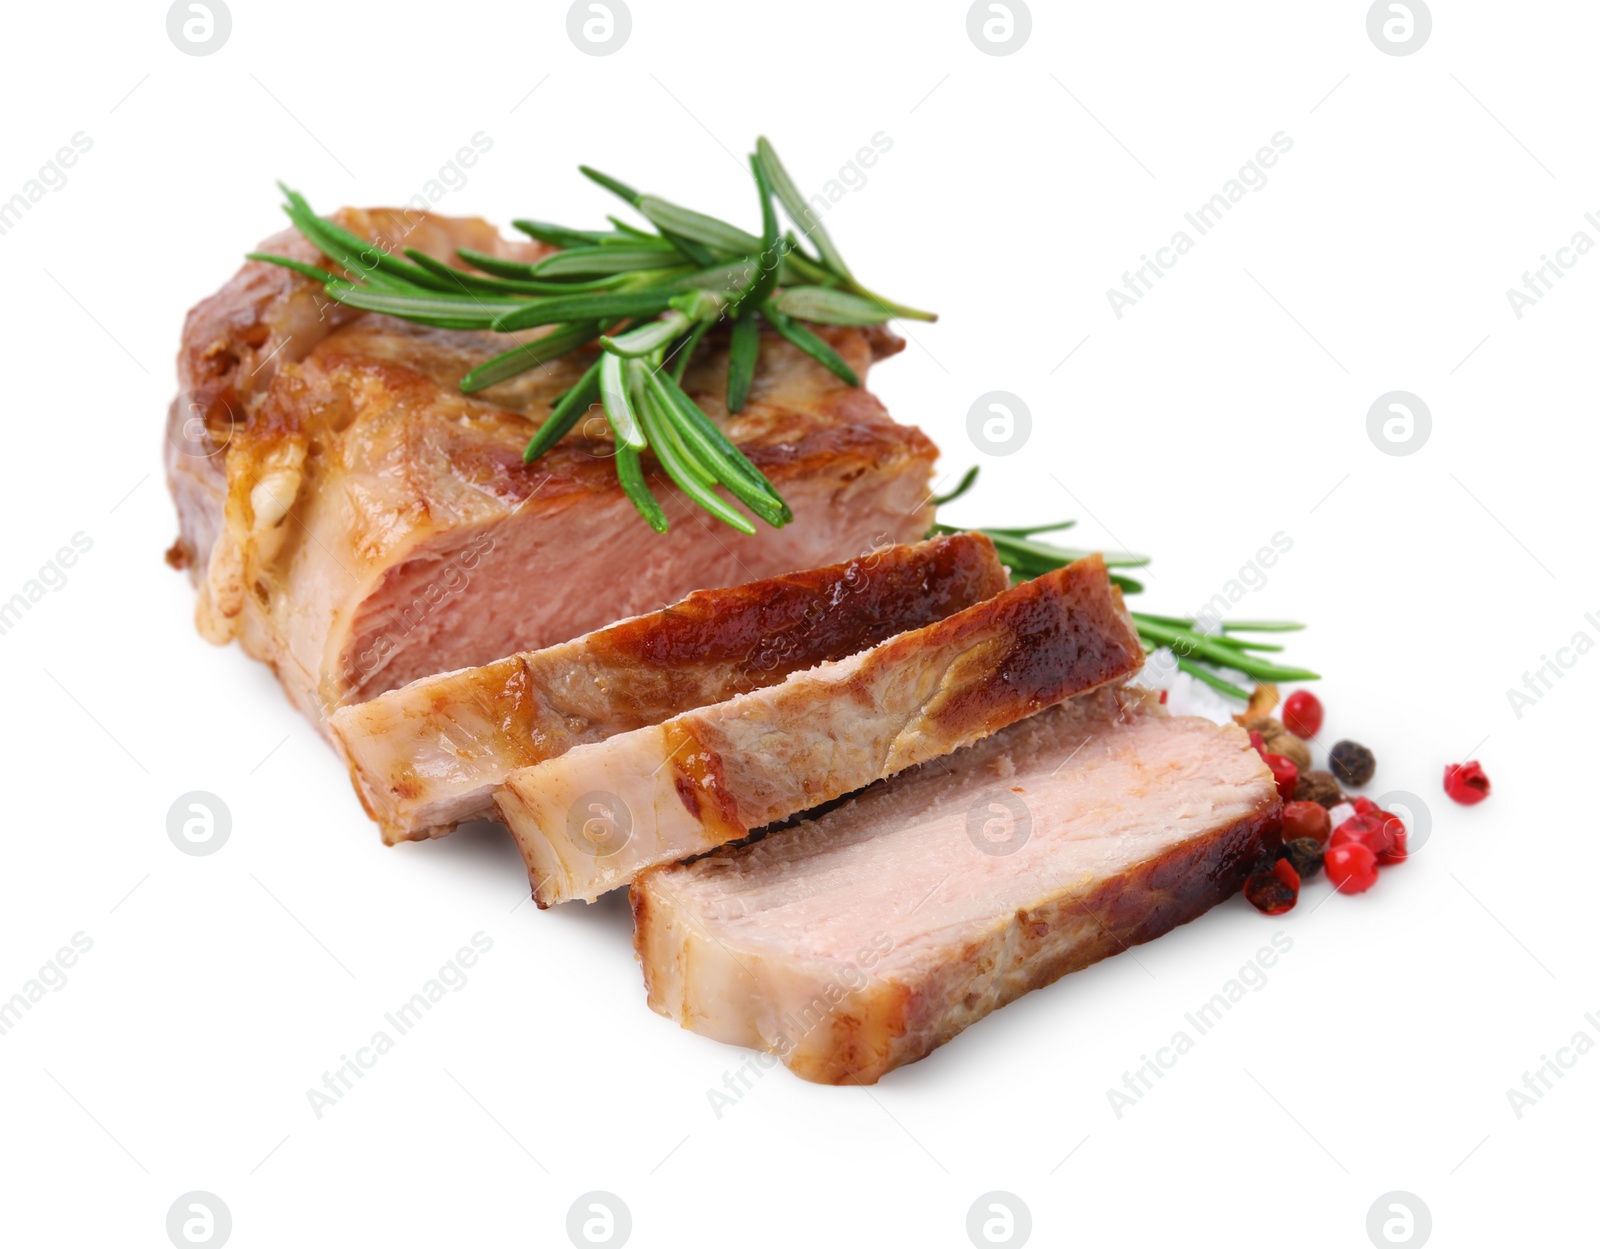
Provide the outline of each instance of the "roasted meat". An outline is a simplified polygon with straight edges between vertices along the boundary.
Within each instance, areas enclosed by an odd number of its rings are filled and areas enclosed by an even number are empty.
[[[1144,661],[1139,639],[1097,555],[1016,587],[944,620],[897,636],[853,657],[794,674],[782,683],[587,746],[510,774],[495,801],[528,861],[536,900],[541,906],[599,894],[630,882],[639,871],[711,849],[924,761],[949,753],[1065,698],[1132,675]]]
[[[636,945],[653,1009],[708,1037],[772,1052],[808,1081],[871,1084],[887,1071],[925,1056],[983,1016],[1033,989],[1193,919],[1240,888],[1251,868],[1277,848],[1280,805],[1273,778],[1241,728],[1167,715],[1152,699],[1103,690],[1045,711],[949,758],[940,758],[874,787],[811,821],[685,864],[648,871],[633,887]]]
[[[510,772],[556,756],[570,749],[782,681],[792,673],[872,647],[893,634],[937,621],[1005,590],[1008,579],[987,537],[967,534],[873,551],[853,560],[722,590],[699,591],[679,603],[534,653],[517,654],[482,667],[428,677],[332,714],[330,726],[364,804],[390,842],[445,834],[458,822],[492,813],[492,794]]]
[[[736,418],[725,411],[726,348],[707,340],[684,386],[785,496],[797,519],[786,528],[741,537],[689,503],[657,471],[647,474],[673,525],[659,537],[638,517],[615,480],[604,422],[585,424],[533,465],[523,465],[521,450],[556,398],[573,383],[590,359],[570,355],[472,397],[458,391],[461,376],[508,345],[507,336],[423,327],[330,305],[314,282],[281,268],[250,262],[225,288],[190,312],[179,358],[180,392],[171,416],[168,462],[182,530],[170,560],[190,567],[199,587],[197,626],[214,642],[238,639],[248,653],[271,664],[293,700],[321,725],[327,713],[425,676],[542,648],[677,600],[689,592],[845,560],[881,545],[918,540],[932,519],[928,487],[935,448],[921,432],[893,423],[869,392],[849,387],[779,338],[764,342],[751,400]],[[339,221],[385,247],[411,246],[451,261],[458,246],[526,258],[538,249],[502,242],[487,223],[392,210],[344,210]],[[882,329],[819,329],[859,374],[901,343]],[[309,244],[292,231],[262,246],[315,261]]]

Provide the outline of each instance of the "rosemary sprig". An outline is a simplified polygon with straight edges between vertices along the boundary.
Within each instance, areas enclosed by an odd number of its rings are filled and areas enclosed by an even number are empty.
[[[559,250],[533,263],[514,262],[467,249],[456,252],[463,269],[409,248],[399,256],[314,213],[302,195],[281,185],[289,219],[340,271],[255,252],[249,258],[282,265],[323,286],[329,298],[352,307],[436,327],[509,333],[549,326],[545,335],[519,344],[471,369],[460,381],[463,393],[477,393],[575,350],[597,345],[601,359],[560,399],[527,445],[523,459],[530,464],[564,437],[598,401],[617,440],[616,472],[625,492],[652,528],[665,532],[667,519],[647,487],[639,454],[650,449],[664,473],[696,504],[740,532],[755,532],[749,520],[714,491],[721,487],[768,525],[783,526],[794,518],[777,491],[680,387],[690,357],[713,324],[732,322],[726,408],[736,414],[749,402],[761,348],[763,323],[853,387],[861,382],[845,360],[806,323],[866,327],[897,317],[933,320],[935,315],[884,299],[861,285],[764,137],[749,158],[760,211],[760,234],[646,193],[586,165],[580,171],[643,216],[649,229],[608,217],[609,230],[584,230],[523,218],[512,223],[524,233]],[[779,205],[800,234],[779,231]],[[1017,547],[1017,558],[1050,559]],[[817,255],[806,253],[799,236],[809,240]]]
[[[1131,617],[1147,653],[1163,647],[1172,650],[1180,669],[1222,693],[1247,702],[1251,693],[1222,674],[1236,671],[1259,681],[1307,681],[1320,679],[1319,674],[1306,669],[1282,665],[1260,657],[1257,652],[1281,653],[1282,645],[1239,638],[1238,633],[1278,633],[1302,630],[1302,623],[1283,621],[1223,621],[1218,632],[1203,631],[1198,618],[1132,612]],[[1001,560],[1016,580],[1027,580],[1062,567],[1089,554],[1092,550],[1061,547],[1037,541],[1033,535],[1069,528],[1077,522],[1070,520],[1051,524],[1016,528],[985,528],[977,530],[991,539]],[[937,507],[964,496],[976,483],[978,467],[971,468],[950,493],[933,498]],[[1149,557],[1121,552],[1101,552],[1109,568],[1145,566]],[[1121,574],[1111,573],[1111,579],[1126,593],[1141,593],[1144,585]],[[930,529],[930,536],[968,531],[962,527],[939,523]]]

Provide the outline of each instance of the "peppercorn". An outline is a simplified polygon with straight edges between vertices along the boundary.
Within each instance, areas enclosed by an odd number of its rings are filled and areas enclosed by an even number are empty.
[[[1270,915],[1281,914],[1293,908],[1298,898],[1300,880],[1291,863],[1280,859],[1268,869],[1257,871],[1249,876],[1244,887],[1244,892],[1248,901],[1259,910]]]
[[[1296,801],[1313,801],[1326,808],[1330,808],[1339,804],[1343,799],[1342,789],[1333,775],[1327,771],[1313,770],[1301,772],[1294,796]]]
[[[1350,787],[1362,787],[1371,781],[1375,771],[1375,759],[1371,751],[1358,743],[1346,740],[1336,743],[1330,752],[1329,769],[1340,782]]]
[[[1288,860],[1302,880],[1314,878],[1323,868],[1324,845],[1313,837],[1302,837],[1284,843],[1282,850],[1282,857]]]
[[[1282,816],[1283,836],[1285,841],[1303,838],[1310,838],[1324,846],[1332,832],[1329,811],[1315,802],[1295,799],[1284,806]]]
[[[1292,761],[1281,755],[1269,753],[1263,756],[1263,760],[1273,775],[1281,800],[1285,802],[1292,801],[1293,794],[1298,781],[1298,768]]]
[[[1474,805],[1490,796],[1491,786],[1488,777],[1477,760],[1460,765],[1452,764],[1446,766],[1444,776],[1444,789],[1453,800],[1464,805]]]
[[[1263,740],[1266,752],[1280,754],[1290,759],[1302,770],[1309,768],[1311,763],[1311,751],[1303,740],[1291,732],[1279,721],[1269,716],[1251,716],[1244,719],[1243,726],[1249,731],[1259,732]]]

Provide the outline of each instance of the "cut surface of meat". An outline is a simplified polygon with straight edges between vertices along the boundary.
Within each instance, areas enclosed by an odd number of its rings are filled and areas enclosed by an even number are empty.
[[[1281,807],[1272,776],[1240,727],[1166,715],[1152,697],[1108,689],[1073,700],[1001,731],[977,746],[879,784],[814,819],[688,863],[647,871],[633,886],[635,937],[651,1007],[685,1027],[718,1040],[776,1053],[800,1077],[824,1083],[871,1083],[893,1068],[923,1057],[987,1014],[1033,989],[1187,922],[1237,891],[1251,869],[1276,851]]]
[[[248,653],[272,665],[291,698],[326,731],[326,713],[426,676],[553,645],[707,588],[845,560],[883,545],[917,541],[932,522],[929,485],[936,448],[920,431],[895,424],[867,391],[848,386],[779,337],[765,337],[751,397],[737,417],[725,411],[726,340],[708,337],[684,379],[685,388],[786,498],[796,518],[788,527],[741,536],[692,505],[647,461],[646,476],[672,524],[658,536],[639,517],[615,480],[609,429],[595,416],[531,466],[521,460],[527,439],[594,357],[575,352],[471,397],[459,392],[459,379],[517,337],[424,327],[330,305],[315,282],[281,268],[251,261],[231,283],[190,313],[179,361],[180,390],[169,428],[168,466],[182,531],[169,559],[191,569],[199,586],[196,625],[213,642],[239,641]],[[527,259],[529,246],[506,243],[485,223],[389,210],[344,210],[338,218],[355,232],[453,260],[457,245]],[[819,328],[819,332],[861,377],[873,362],[903,345],[883,329]],[[312,261],[308,243],[292,234],[262,246]]]
[[[858,655],[792,675],[778,685],[683,714],[511,773],[495,801],[528,861],[535,899],[542,907],[578,897],[587,900],[628,883],[643,869],[697,854],[973,742],[1062,699],[1132,675],[1143,662],[1143,649],[1102,560],[1096,555],[1026,583],[939,622],[902,634]]]
[[[975,533],[871,551],[857,559],[725,589],[696,592],[679,603],[543,650],[509,656],[486,666],[432,676],[333,713],[329,724],[365,806],[389,842],[441,835],[459,822],[492,814],[492,793],[511,772],[593,742],[782,681],[792,673],[855,654],[899,633],[948,617],[1004,591],[1009,581],[989,539]]]

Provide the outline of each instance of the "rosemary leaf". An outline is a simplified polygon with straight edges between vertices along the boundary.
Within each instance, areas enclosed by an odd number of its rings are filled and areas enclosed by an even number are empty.
[[[792,513],[771,484],[741,453],[687,395],[661,374],[653,374],[648,382],[661,408],[678,427],[683,442],[729,491],[772,527],[781,527],[793,520]]]
[[[1291,632],[1304,630],[1307,626],[1302,623],[1287,621],[1229,621],[1222,624],[1224,632]]]
[[[1210,669],[1190,659],[1178,656],[1177,663],[1178,667],[1218,691],[1247,703],[1250,698],[1250,693],[1239,686],[1223,678]]]
[[[599,398],[600,392],[599,382],[600,362],[597,361],[569,391],[558,402],[525,448],[522,458],[525,464],[536,461],[570,431]],[[619,448],[619,478],[621,456]],[[633,456],[637,464],[637,452]]]
[[[338,280],[334,275],[318,267],[290,258],[268,253],[246,253],[246,258],[250,260],[274,264],[293,271],[320,283],[325,283]]]
[[[728,412],[735,414],[742,410],[749,395],[753,382],[760,341],[759,320],[752,309],[741,312],[735,319],[730,341],[726,404]]]
[[[594,182],[621,198],[632,206],[637,207],[642,197],[641,193],[626,184],[587,165],[579,165],[580,172]]]
[[[550,223],[526,219],[514,219],[511,225],[538,241],[554,247],[563,248],[599,245],[607,235],[603,232],[576,230]]]
[[[885,323],[890,315],[882,305],[847,291],[813,286],[803,286],[784,289],[773,302],[778,309],[787,315],[818,323],[851,326],[867,326]]]
[[[606,414],[620,444],[625,444],[636,451],[643,450],[648,445],[630,396],[622,358],[610,352],[604,352],[600,362],[599,387]]]
[[[534,284],[534,264],[509,260],[473,250],[463,248],[457,250],[457,255],[461,260],[477,269],[502,279]],[[568,282],[541,282],[536,284],[552,293],[558,293],[586,289],[600,289],[615,283],[618,279],[614,276],[594,280],[588,283]]]
[[[607,219],[620,234],[624,234],[634,239],[647,239],[658,240],[661,236],[657,235],[626,222],[616,216],[608,214]]]
[[[815,245],[823,263],[836,275],[848,281],[853,280],[851,273],[827,232],[798,191],[769,141],[764,136],[757,139],[757,156],[765,171],[767,180],[792,221]]]
[[[449,290],[443,280],[413,264],[390,255],[377,244],[361,238],[333,221],[297,207],[289,206],[284,209],[298,229],[327,255],[353,274],[365,276],[376,270],[407,281],[426,289]]]
[[[600,340],[602,347],[623,357],[639,357],[648,355],[666,345],[689,329],[691,321],[686,314],[675,309],[670,309],[662,318],[648,322],[624,334],[613,336],[602,336]]]
[[[955,488],[950,492],[941,496],[935,495],[931,501],[937,507],[952,502],[966,494],[975,483],[980,473],[980,468],[977,464],[969,468]]]
[[[1259,680],[1272,681],[1299,681],[1319,679],[1319,675],[1308,670],[1277,665],[1218,643],[1208,636],[1155,623],[1147,619],[1136,620],[1142,637],[1168,646],[1180,657],[1196,656],[1245,673]]]
[[[808,328],[773,307],[770,301],[761,307],[762,313],[777,332],[792,344],[815,359],[850,386],[859,387],[861,382],[855,373],[833,348]]]
[[[760,250],[760,241],[754,236],[739,228],[721,220],[652,196],[642,196],[636,207],[645,217],[662,230],[734,256],[752,254]]]
[[[1000,531],[984,530],[995,543],[1004,561],[1010,554],[1026,559],[1041,560],[1057,567],[1095,553],[1102,554],[1108,567],[1139,567],[1149,564],[1149,556],[1117,551],[1093,551],[1086,549],[1060,547],[1006,534]]]
[[[661,265],[663,258],[679,256],[677,249],[666,243],[659,247],[645,245],[642,241],[631,241],[626,245],[586,247],[557,252],[534,265],[535,277],[541,279],[569,276],[585,277],[613,275]]]
[[[546,363],[593,340],[604,326],[594,321],[584,321],[561,326],[548,334],[513,348],[476,367],[461,379],[460,387],[462,393],[473,394]]]
[[[654,316],[666,309],[675,291],[664,286],[636,292],[603,292],[535,299],[504,310],[490,323],[493,329],[503,332],[573,320],[593,318],[611,320],[626,317]]]
[[[672,381],[681,383],[695,350],[704,334],[709,330],[711,323],[707,321],[700,321],[669,359],[675,359],[671,373]]]
[[[651,392],[647,392],[640,411],[651,445],[664,471],[691,500],[715,517],[740,532],[751,535],[756,532],[754,526],[713,491],[707,481],[705,469],[690,456],[671,423],[670,415]]]
[[[669,530],[669,524],[664,512],[650,491],[644,479],[638,451],[625,445],[618,445],[615,460],[617,475],[622,488],[639,513],[657,534],[664,534]]]
[[[775,291],[780,268],[787,248],[779,239],[777,221],[771,188],[759,159],[753,154],[750,158],[751,169],[757,185],[763,226],[759,252],[756,258],[761,273],[747,298],[752,308],[758,308],[768,300]]]
[[[580,172],[642,212],[642,203],[645,197],[635,189],[590,167],[580,165]],[[660,227],[665,239],[673,245],[694,263],[703,266],[712,264],[715,258],[704,246],[694,239]]]
[[[364,310],[392,315],[425,324],[458,329],[487,329],[492,327],[498,317],[520,306],[515,302],[492,299],[459,298],[433,293],[418,295],[371,289],[363,285],[334,281],[326,285],[327,294],[336,301]]]
[[[1006,528],[993,528],[987,532],[1018,538],[1027,538],[1042,533],[1059,531],[1076,526],[1078,522],[1074,520],[1066,520],[1062,522],[1024,527]]]
[[[698,427],[705,437],[718,445],[726,458],[754,485],[768,494],[781,505],[785,514],[785,524],[794,517],[772,484],[706,414],[676,382],[657,375],[663,389],[685,423]]]

